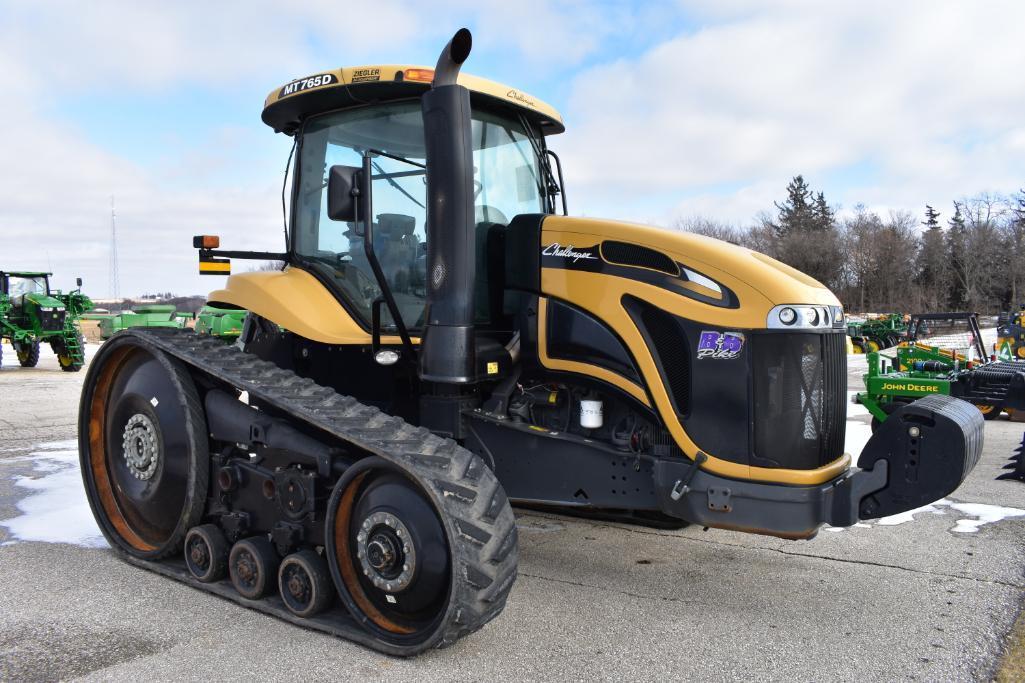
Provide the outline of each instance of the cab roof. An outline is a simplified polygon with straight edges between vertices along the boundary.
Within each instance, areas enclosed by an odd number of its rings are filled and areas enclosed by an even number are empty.
[[[37,271],[0,271],[0,276],[32,277],[48,277],[53,274],[49,272]]]
[[[431,68],[412,65],[391,64],[349,67],[319,73],[291,81],[267,95],[261,119],[276,131],[293,135],[306,117],[324,112],[358,106],[373,102],[381,102],[418,97],[430,87],[434,72]],[[504,109],[524,115],[546,135],[561,133],[565,130],[561,115],[550,105],[521,91],[493,81],[461,73],[457,82],[470,90],[471,99],[475,106],[490,109]]]

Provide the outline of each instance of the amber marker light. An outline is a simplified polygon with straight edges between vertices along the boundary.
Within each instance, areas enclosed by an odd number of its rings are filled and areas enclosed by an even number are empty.
[[[430,69],[411,68],[404,70],[403,74],[404,80],[423,82],[432,82],[434,78],[434,70]]]

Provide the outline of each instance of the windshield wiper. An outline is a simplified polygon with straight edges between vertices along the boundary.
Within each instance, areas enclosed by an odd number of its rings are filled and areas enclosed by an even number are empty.
[[[555,178],[550,165],[547,154],[543,154],[541,143],[535,135],[529,123],[524,114],[518,114],[519,120],[533,149],[545,178],[546,188],[539,188],[544,191],[548,200],[548,208],[553,214],[555,210],[554,195],[561,193],[561,188]]]

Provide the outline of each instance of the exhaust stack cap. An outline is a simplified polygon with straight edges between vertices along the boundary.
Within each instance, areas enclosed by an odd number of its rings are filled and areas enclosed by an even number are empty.
[[[439,87],[456,84],[461,65],[465,62],[469,55],[472,47],[472,34],[467,28],[460,28],[442,51],[436,66],[432,87]]]

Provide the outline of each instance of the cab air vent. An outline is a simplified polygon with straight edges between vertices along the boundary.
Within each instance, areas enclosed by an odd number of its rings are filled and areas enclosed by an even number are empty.
[[[644,268],[659,271],[675,277],[679,275],[679,267],[671,258],[655,250],[633,244],[615,241],[603,241],[600,250],[603,259],[607,262],[613,264]]]

